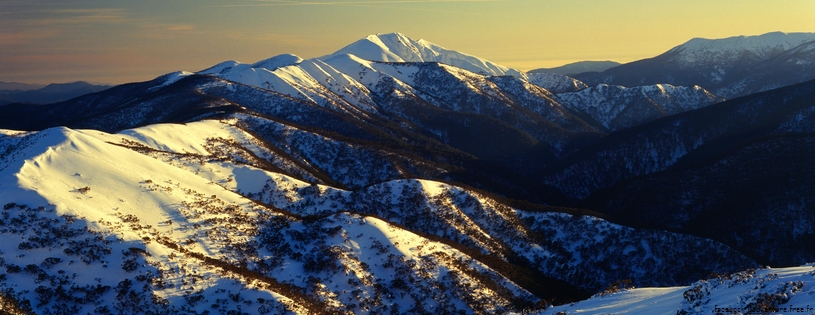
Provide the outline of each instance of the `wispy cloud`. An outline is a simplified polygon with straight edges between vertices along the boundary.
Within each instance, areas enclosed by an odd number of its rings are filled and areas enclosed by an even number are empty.
[[[372,0],[366,1],[362,0],[338,1],[308,1],[286,0],[254,0],[255,3],[231,4],[220,5],[217,7],[231,7],[235,8],[246,7],[265,7],[288,6],[337,6],[360,7],[386,9],[392,9],[396,8],[404,10],[447,13],[477,15],[485,15],[494,16],[494,13],[476,12],[465,10],[446,10],[435,8],[421,6],[405,6],[408,5],[420,4],[465,3],[476,3],[505,2],[510,0]]]
[[[41,10],[18,11],[10,12],[7,17],[7,22],[31,26],[47,26],[73,24],[102,23],[124,23],[127,19],[125,9],[113,9],[63,9]]]
[[[284,0],[255,0],[260,3],[234,4],[219,5],[219,7],[241,7],[274,6],[291,6],[314,5],[361,5],[394,4],[429,3],[464,3],[487,2],[503,2],[508,0],[381,0],[359,1],[306,1]]]
[[[0,34],[0,44],[5,46],[22,45],[61,37],[79,27],[118,24],[124,23],[126,19],[124,11],[119,9],[43,9],[38,7],[20,6],[15,8],[5,8],[10,10],[0,12],[3,22],[3,28]]]
[[[4,46],[6,47],[14,45],[18,45],[27,43],[38,40],[45,39],[56,36],[59,34],[57,31],[48,29],[30,29],[17,32],[4,32],[0,33],[0,46]]]
[[[67,36],[86,37],[87,31],[104,32],[114,26],[118,31],[125,30],[133,36],[144,38],[171,38],[175,36],[193,34],[196,30],[196,25],[182,23],[162,22],[150,17],[134,17],[128,14],[128,10],[120,8],[96,8],[74,9],[27,7],[21,7],[16,10],[0,12],[6,29],[0,35],[0,44],[9,45],[18,45],[31,43],[40,40],[54,38],[63,38]]]
[[[131,24],[135,27],[131,30],[133,35],[141,38],[160,39],[171,39],[180,36],[196,35],[201,33],[194,24],[172,23],[161,22],[149,19],[140,19],[131,21]]]

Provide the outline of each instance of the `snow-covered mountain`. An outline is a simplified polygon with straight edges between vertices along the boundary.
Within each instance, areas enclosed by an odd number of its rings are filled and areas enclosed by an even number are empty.
[[[553,93],[572,92],[578,91],[588,87],[585,83],[571,77],[562,74],[543,72],[538,72],[536,73],[527,73],[527,78],[529,82],[542,87]]]
[[[202,313],[206,311],[264,313],[402,313],[427,312],[504,313],[532,307],[542,298],[566,301],[606,285],[619,276],[643,285],[672,284],[699,276],[682,270],[730,270],[755,263],[723,245],[691,236],[655,231],[639,232],[594,218],[565,213],[536,213],[515,209],[485,195],[459,187],[426,180],[391,180],[353,191],[305,182],[284,174],[279,155],[239,124],[241,113],[231,119],[155,125],[114,133],[58,127],[38,132],[1,131],[0,143],[5,153],[0,171],[0,198],[4,205],[0,226],[3,275],[0,284],[4,297],[17,301],[21,307],[39,313],[63,312],[130,313],[152,312],[176,314]],[[599,263],[615,269],[628,259],[644,263],[624,267],[612,275],[596,268]],[[678,250],[658,253],[648,248],[662,248],[668,244]],[[656,271],[676,278],[653,276]],[[718,257],[718,264],[712,265],[709,257]],[[698,254],[709,258],[700,265]],[[583,281],[578,289],[568,284]]]
[[[371,35],[357,41],[329,55],[319,58],[325,60],[339,55],[350,54],[366,60],[386,62],[441,62],[483,75],[509,75],[521,77],[523,73],[517,70],[502,66],[478,57],[448,49],[421,39],[414,40],[400,33],[390,33]]]
[[[281,55],[253,63],[224,62],[199,72],[176,71],[146,82],[126,84],[60,103],[38,106],[19,104],[0,106],[0,233],[6,241],[0,249],[0,303],[40,313],[286,313],[509,313],[576,301],[626,278],[635,286],[683,286],[712,274],[739,271],[770,261],[794,266],[815,259],[810,216],[813,144],[813,81],[724,102],[700,86],[588,86],[568,76],[549,74],[517,74],[486,61],[397,34],[371,36],[326,57],[306,60],[295,55]],[[811,47],[803,44],[782,54],[786,60],[803,62]]]
[[[660,118],[708,106],[725,100],[697,86],[689,87],[678,87],[666,84],[658,84],[650,86],[642,86],[630,88],[601,84],[576,92],[556,94],[556,98],[560,103],[581,113],[585,113],[610,131],[625,129]]]
[[[725,68],[732,66],[730,63],[738,62],[742,58],[765,60],[772,58],[784,52],[809,42],[815,41],[815,33],[791,33],[773,32],[756,36],[737,36],[721,39],[713,39],[695,38],[666,52],[683,67],[690,67],[707,66],[713,64],[717,64]]]
[[[2,226],[3,293],[38,313],[85,312],[143,313],[148,312],[188,314],[209,311],[225,312],[278,313],[288,310],[297,313],[402,313],[418,311],[445,312],[460,310],[501,313],[518,307],[512,303],[535,303],[535,296],[451,245],[416,234],[378,218],[337,209],[320,217],[309,217],[257,203],[240,193],[262,189],[269,182],[282,187],[279,193],[313,189],[331,192],[334,188],[315,186],[218,156],[234,150],[229,141],[242,141],[257,150],[250,135],[227,123],[208,121],[187,125],[158,125],[112,135],[92,130],[51,129],[34,133],[4,131],[3,146],[16,148],[15,153],[4,158],[0,196],[4,203]]]
[[[601,73],[587,73],[575,76],[579,79],[590,84],[604,83],[628,86],[633,86],[666,83],[687,86],[699,85],[720,96],[731,98],[742,96],[815,79],[815,65],[809,62],[812,49],[806,49],[815,43],[815,33],[787,33],[776,32],[753,36],[740,36],[721,39],[709,39],[695,38],[656,57],[633,62],[609,69]]]
[[[734,153],[733,149],[747,145],[752,141],[767,140],[763,137],[789,134],[797,132],[792,130],[807,130],[812,123],[809,112],[812,105],[811,98],[815,93],[815,80],[804,83],[723,102],[699,109],[678,114],[632,128],[613,133],[594,145],[586,147],[569,158],[564,159],[565,163],[553,173],[546,175],[544,180],[561,188],[565,193],[582,199],[594,192],[637,176],[669,170],[687,155],[698,151],[698,159],[711,159],[726,153]],[[710,149],[709,153],[701,153],[701,149]],[[617,171],[608,172],[609,168]]]
[[[696,282],[688,286],[656,288],[612,288],[585,301],[550,308],[537,314],[662,314],[667,315],[686,314],[807,314],[815,312],[815,291],[812,287],[815,270],[812,265],[796,267],[751,269],[731,274],[717,275],[712,278]]]

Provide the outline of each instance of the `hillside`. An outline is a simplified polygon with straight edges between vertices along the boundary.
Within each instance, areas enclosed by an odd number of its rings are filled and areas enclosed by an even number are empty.
[[[553,73],[565,75],[574,75],[587,72],[601,72],[620,65],[620,63],[612,61],[581,61],[551,68],[539,68],[528,71],[527,74],[538,73]]]
[[[650,288],[636,288],[620,290],[609,290],[607,294],[599,294],[585,301],[551,308],[535,314],[692,314],[714,313],[731,314],[781,314],[812,313],[815,302],[812,286],[814,272],[811,265],[797,267],[752,269],[731,274],[716,275],[712,278],[696,282],[691,285],[682,287]]]
[[[27,88],[27,85],[21,85],[7,84],[6,86],[11,87],[16,89],[0,90],[0,105],[17,102],[25,103],[46,104],[67,100],[76,97],[87,94],[101,91],[110,87],[109,85],[96,85],[85,82],[80,81],[71,83],[54,83],[40,88],[21,90],[18,88]]]
[[[754,263],[740,254],[710,241],[668,233],[641,233],[596,219],[575,222],[570,214],[524,214],[482,194],[446,184],[422,180],[391,181],[354,191],[307,183],[271,170],[278,157],[233,122],[209,120],[183,125],[157,125],[111,134],[96,131],[58,128],[37,132],[4,132],[2,145],[7,154],[3,164],[0,197],[4,202],[3,254],[6,277],[2,288],[7,295],[37,311],[72,309],[81,312],[125,312],[142,309],[173,313],[201,313],[215,303],[219,311],[235,310],[239,305],[263,313],[262,309],[364,313],[457,311],[499,313],[534,306],[540,299],[569,302],[621,276],[645,285],[660,285],[690,280],[699,275],[688,270],[731,270]],[[622,251],[629,259],[663,267],[629,266],[614,273],[597,273],[596,263],[616,265],[622,262],[581,258],[595,255],[599,246],[609,251],[606,257],[618,257]],[[721,259],[717,265],[702,264],[682,251]],[[673,274],[675,279],[655,278],[650,270]],[[678,251],[658,252],[646,248],[661,248],[671,243]],[[102,278],[90,273],[98,268],[112,270]],[[647,244],[643,251],[630,250],[631,244]],[[565,235],[570,245],[548,235]]]
[[[727,98],[735,98],[815,79],[815,63],[812,64],[815,41],[815,33],[790,33],[774,32],[755,36],[737,36],[720,39],[695,38],[675,47],[656,57],[640,60],[611,68],[600,73],[586,73],[574,76],[590,85],[602,83],[629,86],[656,84],[667,84],[687,86],[700,85],[715,94]]]
[[[224,61],[199,72],[175,71],[149,81],[124,84],[57,103],[39,105],[18,103],[0,106],[0,232],[6,241],[0,247],[0,304],[38,313],[111,313],[204,314],[208,313],[497,314],[538,311],[551,304],[571,312],[598,307],[607,297],[586,298],[615,286],[664,287],[615,295],[630,301],[683,298],[695,281],[764,265],[799,266],[815,259],[811,209],[813,125],[815,80],[728,100],[699,85],[590,85],[569,76],[549,73],[521,73],[477,57],[394,33],[368,36],[330,55],[309,60],[288,53],[254,62]],[[765,51],[754,44],[750,50],[792,62],[809,46],[786,43]],[[707,302],[691,299],[662,311],[710,311]],[[720,50],[719,42],[694,41],[687,49]],[[739,278],[761,277],[745,270]],[[620,303],[613,310],[632,311]]]

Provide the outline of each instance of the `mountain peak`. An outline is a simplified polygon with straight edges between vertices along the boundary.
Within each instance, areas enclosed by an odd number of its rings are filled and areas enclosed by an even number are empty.
[[[766,34],[751,36],[736,36],[720,39],[693,38],[685,43],[674,48],[669,51],[678,53],[683,56],[696,55],[704,55],[709,56],[723,54],[730,54],[748,51],[753,52],[762,58],[768,58],[782,51],[791,49],[811,41],[815,41],[815,33],[794,33],[772,32]]]
[[[339,55],[350,54],[366,60],[385,62],[439,62],[458,67],[470,71],[486,75],[509,75],[523,77],[523,73],[517,70],[505,67],[475,56],[448,49],[425,40],[415,40],[401,33],[396,32],[367,36],[329,55],[319,58],[325,60]]]
[[[282,54],[263,60],[259,61],[253,64],[251,68],[264,68],[269,70],[273,70],[277,68],[282,67],[298,64],[304,61],[304,59],[298,56],[291,54]]]

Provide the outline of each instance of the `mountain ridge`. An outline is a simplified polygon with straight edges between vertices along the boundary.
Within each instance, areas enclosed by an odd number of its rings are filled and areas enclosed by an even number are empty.
[[[19,90],[4,91],[0,91],[0,106],[11,103],[19,102],[45,104],[67,100],[78,96],[101,91],[110,87],[110,85],[96,85],[81,81],[67,83],[52,83],[35,89],[31,89],[23,91]]]
[[[69,309],[74,312],[123,313],[148,310],[160,313],[248,312],[253,313],[515,313],[578,300],[628,279],[636,286],[683,286],[714,273],[727,273],[756,267],[761,263],[799,264],[815,254],[808,242],[815,233],[793,219],[806,217],[809,167],[794,158],[813,143],[812,81],[724,101],[703,87],[660,84],[637,86],[593,85],[554,73],[509,75],[485,60],[393,33],[369,36],[325,58],[304,59],[287,53],[252,63],[226,61],[196,73],[181,71],[48,105],[11,104],[0,108],[0,204],[4,204],[0,232],[9,242],[0,243],[1,296],[43,313]],[[691,190],[705,174],[721,174],[704,186],[721,194],[707,199]],[[749,192],[739,205],[762,220],[752,221],[726,206],[738,192]],[[808,45],[776,56],[796,61],[808,51]],[[96,281],[90,272],[105,268],[109,275]],[[473,70],[443,62],[455,57]],[[766,168],[744,177],[739,172],[760,167]],[[762,227],[768,221],[793,229]],[[788,198],[791,193],[797,203],[778,203]],[[785,165],[796,165],[793,170],[779,171]]]
[[[815,33],[787,33],[775,32],[753,36],[739,36],[713,40],[697,38],[675,47],[658,56],[632,62],[609,69],[601,73],[586,73],[575,75],[576,78],[591,85],[602,83],[630,86],[665,83],[676,85],[699,85],[720,96],[731,98],[742,96],[815,79],[815,66],[807,63],[799,63],[798,60],[811,60],[812,55],[811,50],[800,50],[797,57],[787,55],[801,45],[811,45],[815,38]],[[801,73],[801,75],[789,75],[792,73]],[[774,66],[767,67],[768,62]]]
[[[563,65],[561,66],[549,68],[539,68],[527,71],[527,74],[536,73],[554,73],[566,75],[574,75],[587,72],[601,72],[620,65],[622,64],[614,61],[607,60],[605,61],[580,61]]]
[[[413,40],[401,33],[382,34],[370,35],[343,48],[329,55],[324,56],[317,59],[328,59],[335,56],[345,54],[352,54],[364,59],[376,61],[389,62],[442,62],[477,73],[488,75],[505,75],[522,76],[521,72],[517,70],[498,65],[489,61],[470,55],[447,49],[424,40]]]

